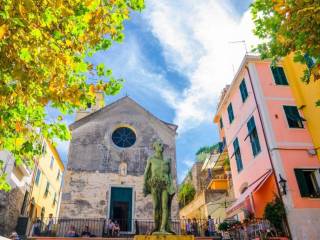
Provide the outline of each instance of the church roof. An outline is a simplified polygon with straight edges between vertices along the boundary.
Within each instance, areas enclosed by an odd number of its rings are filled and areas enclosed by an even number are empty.
[[[69,128],[72,130],[77,128],[89,121],[95,117],[112,109],[116,107],[125,101],[129,101],[135,105],[148,115],[150,116],[160,123],[165,126],[171,131],[177,132],[176,131],[178,127],[178,126],[174,124],[166,122],[158,118],[151,113],[134,100],[128,96],[125,96],[115,101],[96,111],[91,113],[84,117],[76,121],[69,125]]]

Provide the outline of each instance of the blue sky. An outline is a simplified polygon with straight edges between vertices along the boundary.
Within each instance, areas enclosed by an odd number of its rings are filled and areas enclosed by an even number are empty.
[[[97,53],[91,60],[95,63],[103,62],[107,67],[112,69],[115,77],[122,77],[126,80],[123,89],[119,95],[105,98],[107,104],[127,94],[156,116],[165,121],[174,123],[179,126],[177,140],[177,166],[179,182],[195,160],[195,153],[200,147],[213,144],[219,140],[217,129],[213,122],[217,100],[223,87],[230,82],[245,52],[242,44],[233,44],[229,41],[246,40],[248,46],[255,43],[256,39],[252,35],[252,24],[248,8],[251,0],[174,0],[146,0],[146,9],[141,13],[134,13],[130,21],[125,23],[125,39],[123,43],[113,45],[111,49],[106,52]],[[67,153],[68,143],[59,143],[58,149],[64,161],[67,162]]]

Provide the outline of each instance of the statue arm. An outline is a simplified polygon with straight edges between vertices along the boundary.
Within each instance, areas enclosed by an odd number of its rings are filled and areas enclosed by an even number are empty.
[[[143,190],[143,192],[145,196],[149,194],[150,192],[150,190],[148,186],[148,182],[150,175],[151,166],[151,162],[149,158],[147,161],[147,163],[144,174]]]
[[[170,195],[174,195],[175,193],[175,188],[173,182],[171,168],[171,163],[172,159],[170,157],[168,160],[169,167],[169,171],[168,175],[169,179],[169,187],[168,191]]]

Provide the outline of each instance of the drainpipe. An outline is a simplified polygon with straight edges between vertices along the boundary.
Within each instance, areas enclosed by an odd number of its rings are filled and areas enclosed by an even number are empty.
[[[276,182],[276,186],[278,194],[283,205],[284,206],[285,206],[277,180],[276,171],[275,173],[274,165],[272,161],[271,155],[269,150],[270,150],[266,135],[266,133],[263,121],[262,122],[262,117],[259,105],[258,104],[257,99],[254,88],[253,89],[253,84],[250,72],[248,67],[246,63],[245,67],[247,71],[249,78],[250,83],[253,90],[253,94],[255,103],[257,107],[257,110],[259,117],[262,129],[267,148],[267,151],[271,166],[273,175]],[[285,214],[284,218],[286,226],[288,230],[289,238],[292,239],[292,237],[290,229],[288,222],[287,216],[285,208],[284,207]]]

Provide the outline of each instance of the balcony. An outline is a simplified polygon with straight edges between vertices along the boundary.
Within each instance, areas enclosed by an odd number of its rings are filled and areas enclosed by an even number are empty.
[[[215,190],[219,190],[219,191],[223,190],[227,191],[229,188],[229,183],[228,179],[212,179],[208,185],[208,189]]]

